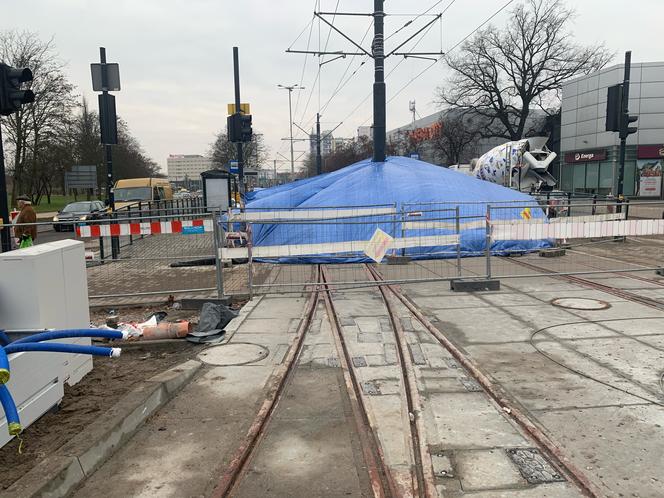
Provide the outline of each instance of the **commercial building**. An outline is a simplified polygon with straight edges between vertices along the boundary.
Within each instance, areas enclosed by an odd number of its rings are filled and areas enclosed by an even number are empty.
[[[407,151],[407,155],[417,155],[420,159],[431,163],[446,166],[451,166],[445,159],[441,151],[437,150],[431,140],[440,130],[440,122],[444,127],[446,117],[453,117],[453,113],[459,111],[442,110],[387,132],[387,141],[397,143],[412,136],[414,140],[407,140],[412,150]],[[474,158],[479,157],[493,148],[509,141],[503,137],[482,137],[467,145],[462,151],[460,163],[467,164]],[[540,110],[532,108],[526,124],[526,129],[535,129],[542,126],[546,115]],[[553,149],[550,143],[549,147]]]
[[[200,188],[200,174],[213,168],[212,159],[201,155],[185,154],[187,155],[170,155],[167,159],[167,170],[168,180],[175,185],[187,188]]]
[[[601,195],[616,194],[619,174],[619,133],[605,131],[607,92],[608,87],[623,82],[624,65],[615,65],[597,72],[568,81],[562,88],[561,146],[562,158],[559,176],[561,190]],[[627,138],[626,158],[624,176],[624,195],[642,198],[662,198],[662,167],[664,160],[664,62],[632,63],[629,93],[629,114],[638,116],[638,131]]]

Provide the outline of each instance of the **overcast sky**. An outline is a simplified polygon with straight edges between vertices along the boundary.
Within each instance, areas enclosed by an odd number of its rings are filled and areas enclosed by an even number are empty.
[[[60,57],[67,63],[67,73],[80,94],[92,99],[89,63],[98,61],[98,46],[106,46],[108,61],[120,63],[122,91],[117,94],[117,108],[148,154],[164,168],[168,154],[206,154],[215,133],[226,125],[226,104],[233,100],[232,46],[239,46],[242,100],[251,104],[255,131],[263,132],[270,151],[270,162],[288,155],[288,143],[280,140],[288,135],[288,92],[278,89],[277,84],[302,84],[307,89],[292,93],[294,121],[309,130],[318,109],[326,104],[348,67],[347,78],[356,68],[360,69],[322,112],[323,129],[330,129],[343,121],[334,136],[354,137],[358,126],[371,124],[371,100],[370,95],[373,76],[372,60],[360,67],[361,57],[338,60],[322,66],[319,81],[315,84],[319,59],[301,55],[285,54],[285,48],[301,49],[325,47],[329,29],[315,21],[312,31],[308,27],[317,1],[311,0],[25,0],[3,3],[0,28],[36,31],[44,40],[53,37]],[[567,2],[578,11],[571,27],[574,38],[581,43],[603,42],[616,54],[615,63],[621,62],[625,50],[632,49],[634,62],[664,60],[661,23],[664,18],[664,0],[580,0]],[[455,0],[444,15],[442,25],[435,25],[418,44],[417,51],[447,51],[508,1],[503,0]],[[445,81],[446,70],[443,62],[435,65],[389,102],[387,112],[388,130],[409,123],[408,100],[415,100],[420,117],[436,111],[435,88]],[[387,62],[387,90],[388,100],[414,76],[429,65],[431,61],[391,57]],[[415,15],[437,4],[436,0],[385,0],[386,13]],[[367,12],[373,8],[372,0],[320,0],[322,11],[359,11]],[[334,23],[359,42],[369,25],[370,18],[345,16]],[[422,17],[385,43],[388,50],[432,18]],[[338,33],[330,34],[327,50],[353,49]],[[386,37],[413,17],[395,16],[386,19]],[[491,22],[502,26],[516,1]],[[441,12],[452,0],[442,0],[431,12]],[[296,150],[304,151],[308,144],[296,143]],[[362,44],[369,49],[371,33]],[[290,165],[281,162],[278,169],[286,170]]]

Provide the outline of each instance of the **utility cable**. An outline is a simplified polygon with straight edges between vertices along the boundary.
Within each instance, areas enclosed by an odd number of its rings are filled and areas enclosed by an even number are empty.
[[[664,402],[648,398],[614,385],[606,381],[597,378],[573,368],[554,358],[539,348],[535,343],[535,337],[540,334],[552,328],[563,326],[582,324],[590,324],[621,321],[648,320],[662,320],[662,317],[637,317],[635,318],[622,318],[572,322],[548,326],[538,330],[532,333],[529,340],[530,345],[540,354],[552,362],[569,371],[576,374],[581,377],[591,380],[610,388],[642,400],[649,403],[664,407]],[[659,380],[659,386],[664,395],[664,372]]]

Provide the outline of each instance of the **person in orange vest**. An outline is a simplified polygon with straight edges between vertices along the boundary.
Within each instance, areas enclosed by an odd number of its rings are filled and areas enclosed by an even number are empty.
[[[15,220],[14,234],[20,249],[21,248],[33,246],[33,243],[37,236],[37,225],[21,225],[28,223],[36,223],[37,219],[36,214],[31,204],[30,198],[26,195],[22,195],[17,198],[17,205],[20,211]]]

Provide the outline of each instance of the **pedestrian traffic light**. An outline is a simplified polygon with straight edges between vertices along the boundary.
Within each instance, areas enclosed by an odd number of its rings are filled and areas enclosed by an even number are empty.
[[[240,129],[241,139],[242,142],[250,142],[252,139],[252,116],[249,114],[240,114],[240,121],[241,125]]]
[[[33,80],[32,72],[29,68],[17,69],[0,62],[0,115],[9,115],[20,110],[23,104],[34,102],[34,93],[30,90],[21,90],[21,84]]]

